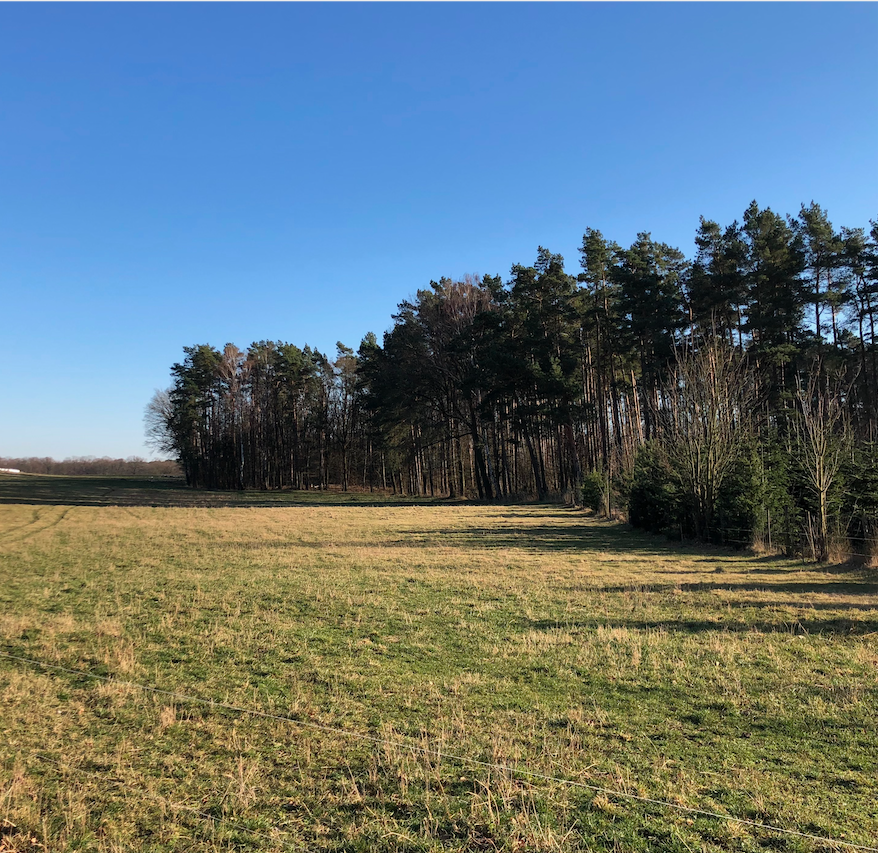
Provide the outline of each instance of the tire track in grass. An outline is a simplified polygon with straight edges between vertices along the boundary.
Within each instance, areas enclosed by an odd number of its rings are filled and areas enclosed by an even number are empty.
[[[43,532],[53,529],[63,522],[74,507],[57,507],[58,512],[53,514],[43,526],[34,528],[36,524],[45,519],[45,514],[40,514],[40,510],[36,510],[34,520],[11,530],[0,536],[0,546],[4,546],[23,542]],[[23,534],[16,537],[16,533]]]
[[[8,528],[1,533],[0,534],[0,538],[4,538],[18,531],[22,530],[35,524],[41,519],[41,509],[37,508],[32,511],[32,516],[31,520]]]

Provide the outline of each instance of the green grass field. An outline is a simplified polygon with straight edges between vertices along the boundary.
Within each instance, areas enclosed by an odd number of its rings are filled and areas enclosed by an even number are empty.
[[[878,848],[878,587],[873,569],[814,567],[783,559],[671,544],[557,505],[487,506],[395,500],[374,495],[190,493],[174,482],[0,475],[0,653],[105,677],[99,680],[0,656],[0,851],[144,850],[461,851],[817,851],[844,847],[616,795],[629,794]],[[184,698],[212,699],[235,710]],[[143,691],[135,683],[179,694]]]

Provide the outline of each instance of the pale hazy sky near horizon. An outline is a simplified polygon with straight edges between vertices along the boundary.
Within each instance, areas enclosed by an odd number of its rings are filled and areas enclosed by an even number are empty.
[[[699,214],[729,225],[754,199],[782,214],[796,214],[802,203],[820,202],[836,226],[865,227],[878,213],[878,7],[875,3],[243,4],[3,4],[0,9],[0,283],[3,299],[2,339],[10,359],[0,404],[0,456],[144,456],[142,410],[187,345],[280,339],[334,353],[336,340],[356,348],[366,332],[384,333],[397,304],[434,279],[471,273],[507,274],[514,263],[533,263],[539,244],[565,256],[568,270],[578,272],[578,247],[588,226],[625,245],[643,230],[691,255]]]

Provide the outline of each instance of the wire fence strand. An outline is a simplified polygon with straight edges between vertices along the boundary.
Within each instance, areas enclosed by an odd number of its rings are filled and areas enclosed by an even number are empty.
[[[476,759],[410,741],[395,740],[254,709],[238,706],[191,694],[168,690],[134,682],[46,663],[38,660],[0,652],[1,657],[59,672],[116,684],[185,702],[205,705],[212,708],[272,720],[365,742],[402,749],[471,766],[495,770],[500,772],[583,789],[619,799],[624,799],[736,824],[773,833],[805,839],[838,848],[878,853],[878,847],[870,846],[800,831],[762,822],[617,790],[583,781],[554,776],[527,768]]]

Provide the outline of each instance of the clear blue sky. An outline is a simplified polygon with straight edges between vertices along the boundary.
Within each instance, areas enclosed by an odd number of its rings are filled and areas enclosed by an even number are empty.
[[[141,414],[154,389],[165,387],[185,345],[281,339],[333,353],[337,339],[355,348],[366,331],[385,332],[396,304],[441,275],[507,274],[513,263],[533,263],[538,244],[563,254],[575,273],[583,230],[593,226],[624,245],[643,229],[691,254],[699,214],[728,225],[753,199],[785,214],[814,199],[827,209],[835,226],[867,226],[878,210],[878,4],[688,4],[197,4],[0,4],[0,282],[5,360],[0,407],[0,456],[145,455]]]

